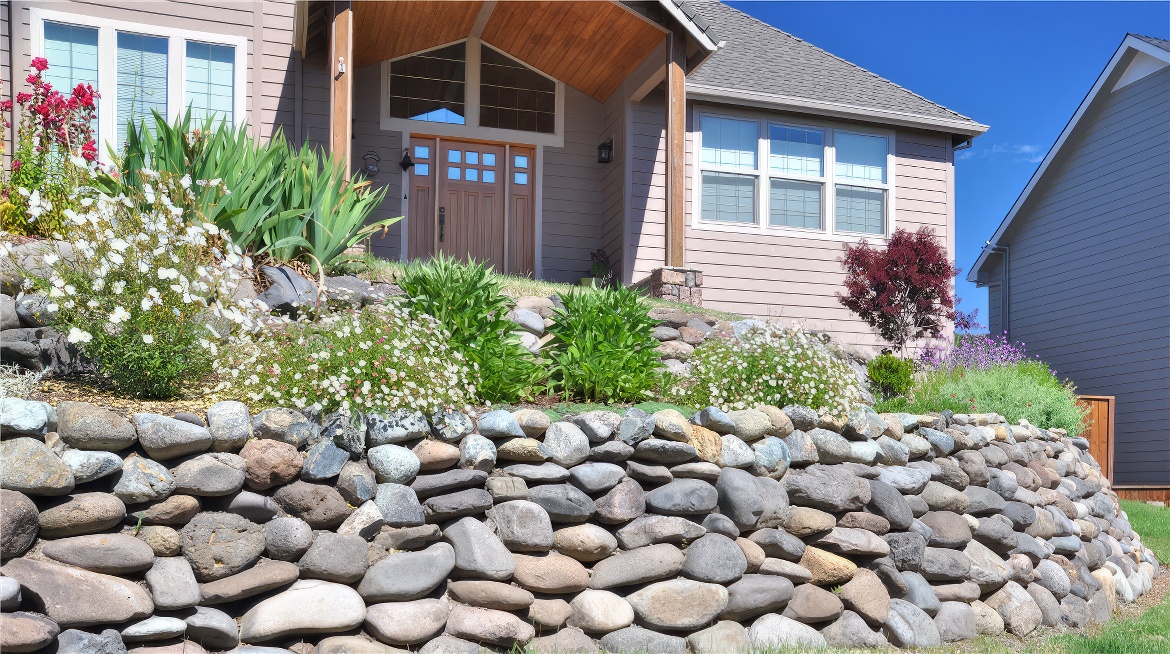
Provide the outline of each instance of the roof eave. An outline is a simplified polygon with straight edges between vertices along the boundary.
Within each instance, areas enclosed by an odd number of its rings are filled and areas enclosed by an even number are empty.
[[[985,133],[990,127],[973,121],[926,116],[890,110],[813,100],[695,83],[687,81],[686,91],[689,98],[715,101],[735,100],[739,103],[765,108],[795,110],[842,118],[858,119],[898,126],[940,131],[972,137]]]
[[[670,0],[659,0],[659,4],[663,7],[666,12],[671,15],[698,44],[707,54],[701,59],[704,60],[721,47],[722,42],[718,43],[714,41],[689,18],[683,12],[683,11]]]
[[[1161,59],[1170,64],[1170,52],[1128,33],[1123,41],[1078,107],[1038,167],[989,241],[989,246],[997,246],[1031,193],[1063,145],[1074,130],[1122,59],[1129,50],[1135,50]],[[972,276],[978,272],[989,256],[989,250],[985,248],[982,252],[967,276],[968,281],[973,281]]]

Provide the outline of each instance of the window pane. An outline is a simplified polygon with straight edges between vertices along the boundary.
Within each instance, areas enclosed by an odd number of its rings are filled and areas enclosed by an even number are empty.
[[[448,150],[448,163],[461,163],[461,150]]]
[[[712,172],[704,172],[702,176],[702,220],[709,221],[741,223],[754,223],[755,191],[755,180],[754,176]]]
[[[872,234],[885,234],[884,218],[885,190],[842,185],[836,185],[835,220],[837,231],[858,232]]]
[[[523,155],[514,155],[514,165],[516,168],[525,169],[528,167],[528,157]]]
[[[44,22],[45,56],[50,66],[43,74],[43,78],[66,96],[79,84],[89,84],[97,88],[98,48],[98,29],[49,22]],[[102,138],[97,133],[97,123],[96,118],[92,125],[99,144]]]
[[[429,165],[425,163],[421,163],[414,166],[414,174],[417,176],[429,176]]]
[[[153,122],[152,111],[156,111],[167,117],[167,62],[168,40],[164,38],[119,32],[117,38],[117,139],[116,146],[120,149],[125,142],[128,122],[140,123],[145,120],[149,126]]]
[[[493,153],[483,153],[483,165],[488,166],[496,166],[496,155]]]
[[[461,125],[465,123],[465,44],[460,43],[409,57],[392,63],[388,96],[390,117]]]
[[[821,183],[773,179],[770,186],[769,225],[774,226],[781,226],[818,229],[822,229],[821,198]]]
[[[771,170],[791,174],[819,177],[823,175],[824,133],[818,130],[808,130],[777,125],[769,125],[770,144],[769,163]]]
[[[234,47],[188,41],[186,45],[185,74],[185,100],[191,111],[193,118],[200,120],[213,115],[229,123],[234,123]]]
[[[465,163],[475,165],[479,164],[479,153],[474,151],[467,151],[465,157]]]
[[[489,170],[483,170],[482,173],[482,181],[485,183],[495,183],[495,171]]]
[[[556,82],[490,47],[481,47],[481,126],[547,133],[553,133],[555,126],[555,100]]]
[[[515,172],[514,175],[514,180],[515,184],[520,185],[526,185],[528,182],[528,174],[523,172]]]
[[[461,176],[461,168],[457,167],[448,167],[448,173],[447,177],[451,180],[459,180]]]
[[[478,181],[478,177],[479,173],[478,169],[472,168],[467,168],[465,171],[465,181]]]
[[[836,160],[836,174],[837,178],[886,183],[887,138],[838,132],[835,134]]]
[[[414,158],[420,159],[424,160],[429,159],[429,146],[414,146]]]
[[[755,121],[751,121],[702,115],[702,147],[701,160],[703,164],[756,168],[756,158],[758,131],[758,126]]]

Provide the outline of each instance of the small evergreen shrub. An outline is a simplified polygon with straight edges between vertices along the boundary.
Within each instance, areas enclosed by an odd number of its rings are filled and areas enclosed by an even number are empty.
[[[397,282],[409,298],[408,303],[416,312],[433,316],[450,334],[452,347],[464,357],[472,369],[478,398],[491,403],[516,401],[534,396],[545,375],[537,360],[522,344],[513,332],[518,327],[507,318],[508,299],[500,293],[500,284],[483,263],[464,264],[452,258],[441,255],[424,263],[417,263],[407,267]]]
[[[648,316],[649,309],[638,294],[627,288],[619,287],[614,289],[574,290],[562,295],[563,309],[558,308],[549,331],[554,336],[547,346],[550,359],[548,390],[573,398],[598,402],[646,400],[660,381],[657,341],[653,336],[655,321]]]
[[[770,323],[752,327],[734,339],[710,338],[698,347],[691,359],[691,377],[675,382],[669,392],[671,399],[681,404],[699,407],[713,405],[728,409],[744,409],[766,404],[781,406],[799,404],[813,408],[820,413],[844,414],[861,396],[856,379],[850,367],[821,338],[797,328],[785,328]]]
[[[403,407],[428,412],[444,407],[466,408],[476,393],[472,372],[459,352],[452,349],[449,333],[434,319],[393,303],[325,315],[315,320],[291,323],[278,321],[259,329],[241,332],[220,349],[215,366],[222,380],[215,390],[257,408],[282,404],[328,412],[387,412]]]
[[[882,396],[887,399],[899,395],[904,395],[913,387],[913,364],[891,354],[883,354],[870,361],[867,365],[868,376]]]

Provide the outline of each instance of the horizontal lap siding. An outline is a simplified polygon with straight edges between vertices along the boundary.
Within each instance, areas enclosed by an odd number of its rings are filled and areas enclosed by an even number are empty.
[[[370,180],[374,189],[385,188],[386,194],[382,204],[371,214],[371,220],[402,216],[402,171],[398,165],[403,147],[401,132],[383,131],[380,126],[381,70],[380,63],[358,69],[354,72],[353,89],[353,121],[352,170],[361,171],[364,165],[363,155],[372,150],[381,160],[378,164],[380,172]],[[371,250],[376,256],[397,261],[400,257],[403,220],[390,227],[385,237],[379,231],[371,240]]]
[[[271,137],[279,127],[287,138],[296,139],[295,106],[297,99],[297,68],[301,55],[293,50],[295,1],[289,0],[263,0],[262,5],[263,9],[262,28],[263,38],[259,49],[261,66],[252,70],[260,84],[260,134],[264,137]]]
[[[623,244],[624,240],[626,198],[625,191],[626,157],[627,147],[625,130],[626,106],[623,94],[619,89],[604,103],[600,142],[613,139],[613,155],[611,163],[604,167],[600,181],[602,196],[601,203],[602,229],[600,245],[606,252],[609,258],[611,269],[619,280],[627,283],[631,280],[624,278]]]
[[[630,202],[631,238],[626,250],[634,259],[631,281],[636,282],[644,278],[655,268],[661,267],[665,260],[666,157],[665,150],[665,94],[657,90],[650,93],[643,101],[630,103],[632,144],[630,180]]]
[[[704,272],[704,305],[746,315],[777,318],[830,334],[839,342],[868,349],[884,345],[871,328],[838,303],[836,294],[843,291],[844,274],[837,259],[842,256],[842,242],[758,233],[745,234],[692,228],[688,215],[686,234],[686,264]],[[953,260],[953,231],[950,218],[953,211],[950,152],[944,135],[919,132],[898,132],[895,143],[894,200],[895,225],[912,231],[926,225],[945,246]]]
[[[603,191],[604,165],[597,163],[597,145],[602,132],[604,106],[571,87],[565,87],[564,147],[545,147],[542,175],[543,200],[542,211],[542,274],[545,279],[562,282],[576,282],[590,274],[591,266],[590,254],[601,246],[605,222],[603,216]]]
[[[1164,484],[1170,481],[1170,274],[1167,264],[1170,239],[1170,68],[1164,70],[1112,93],[1104,92],[1095,108],[1085,115],[1017,216],[1004,241],[1010,245],[1011,337],[1027,343],[1028,352],[1039,356],[1086,394],[1116,396],[1114,480],[1121,484]]]
[[[0,2],[0,100],[14,100],[12,78],[12,70],[10,64],[12,60],[12,23],[10,19],[12,9],[10,4],[6,2]],[[7,165],[13,149],[12,135],[15,128],[5,130],[3,139],[4,157],[3,165]],[[0,120],[6,121],[15,127],[18,122],[13,120],[12,111],[2,111],[0,115]]]

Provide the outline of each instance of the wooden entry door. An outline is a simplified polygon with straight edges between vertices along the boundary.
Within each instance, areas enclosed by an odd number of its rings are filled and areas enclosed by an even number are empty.
[[[415,165],[409,172],[408,251],[409,258],[427,258],[439,252],[463,260],[473,259],[489,263],[496,271],[512,274],[533,275],[535,254],[535,226],[532,188],[535,182],[533,152],[530,146],[465,141],[435,137],[412,137],[410,152]]]

